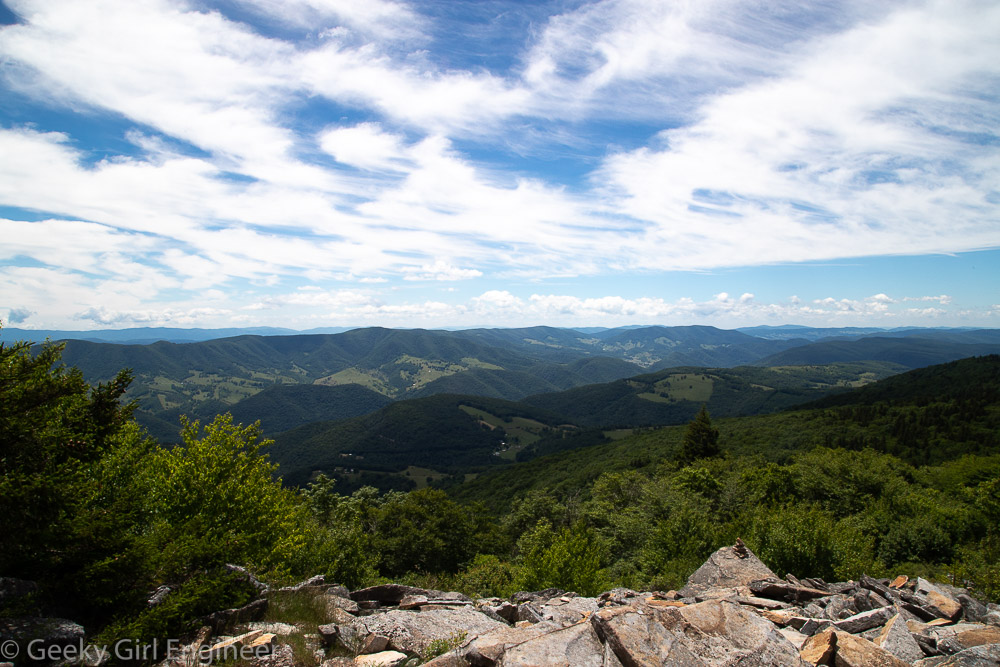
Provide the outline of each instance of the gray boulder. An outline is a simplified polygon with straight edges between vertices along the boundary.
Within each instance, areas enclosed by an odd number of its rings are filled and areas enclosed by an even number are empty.
[[[1000,644],[992,644],[970,648],[950,656],[930,657],[912,663],[919,667],[995,667],[1000,664]]]
[[[909,631],[902,616],[897,614],[888,621],[882,629],[878,637],[872,641],[878,646],[905,662],[911,663],[924,658],[924,653],[920,646]]]
[[[986,606],[974,598],[966,594],[959,594],[956,598],[962,608],[962,618],[967,621],[974,622],[984,622],[988,614],[988,610]]]
[[[390,648],[410,653],[424,654],[434,640],[453,640],[464,635],[466,639],[501,628],[509,628],[505,623],[497,621],[470,607],[459,608],[437,608],[420,611],[394,610],[357,618],[353,627],[362,635],[378,635],[388,638]]]
[[[688,579],[686,586],[678,591],[682,597],[691,597],[713,588],[745,586],[756,580],[767,579],[778,579],[776,575],[745,546],[740,549],[736,547],[722,547],[711,555]]]
[[[742,606],[726,600],[712,600],[682,607],[659,607],[643,602],[633,606],[605,608],[592,615],[591,620],[599,637],[609,645],[623,665],[723,665],[738,664],[745,667],[772,665],[806,665],[799,657],[797,648],[770,622]]]
[[[590,623],[579,623],[572,626],[556,629],[511,647],[505,652],[498,664],[504,667],[534,667],[540,665],[556,667],[606,667],[605,650]]]

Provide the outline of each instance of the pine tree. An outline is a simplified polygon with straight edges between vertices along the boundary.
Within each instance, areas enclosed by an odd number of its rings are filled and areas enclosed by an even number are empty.
[[[688,465],[695,460],[717,456],[720,452],[718,444],[719,432],[712,424],[709,414],[704,404],[694,419],[688,425],[683,437],[682,445],[677,459],[683,465]]]

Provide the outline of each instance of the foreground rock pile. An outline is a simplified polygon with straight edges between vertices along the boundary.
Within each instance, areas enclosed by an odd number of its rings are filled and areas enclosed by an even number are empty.
[[[708,666],[835,665],[841,667],[913,665],[944,667],[1000,665],[1000,606],[982,604],[961,589],[902,576],[892,581],[863,577],[858,581],[828,583],[818,579],[779,578],[742,544],[716,551],[679,591],[646,593],[617,588],[592,599],[555,589],[514,595],[511,599],[471,599],[461,594],[387,584],[351,592],[317,577],[280,591],[261,590],[261,598],[244,608],[212,614],[198,635],[159,667],[185,667],[228,659],[230,648],[249,647],[252,657],[239,663],[260,667],[384,665],[395,666],[474,667],[548,665],[609,667],[659,665]],[[321,621],[312,625],[261,621],[271,600],[296,595],[321,611]]]
[[[742,544],[716,551],[679,591],[642,593],[618,588],[591,599],[555,589],[517,594],[510,599],[471,600],[463,595],[390,584],[351,592],[315,579],[300,585],[299,592],[324,596],[329,622],[319,626],[315,643],[316,661],[324,666],[429,664],[435,667],[472,667],[553,665],[605,667],[659,665],[717,666],[813,665],[864,666],[922,665],[926,667],[1000,665],[1000,607],[980,603],[961,589],[900,577],[893,581],[862,577],[860,581],[829,583],[816,579],[779,578]],[[292,665],[297,659],[279,646],[271,655],[256,661],[260,667]]]

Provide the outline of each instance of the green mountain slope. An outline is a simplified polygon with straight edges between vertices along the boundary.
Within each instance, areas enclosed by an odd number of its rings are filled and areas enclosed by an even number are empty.
[[[357,418],[333,422],[315,422],[275,436],[275,443],[270,452],[272,459],[281,465],[279,472],[288,484],[303,484],[315,470],[343,476],[351,471],[371,471],[399,473],[411,466],[432,469],[440,473],[466,472],[510,463],[521,447],[558,428],[573,428],[561,426],[563,419],[546,411],[517,403],[484,397],[445,395],[395,402],[374,413]]]
[[[896,456],[913,465],[936,465],[971,454],[988,463],[971,463],[948,474],[975,476],[961,482],[974,484],[1000,472],[1000,357],[994,355],[957,361],[896,375],[866,386],[775,414],[714,420],[720,432],[720,446],[732,456],[757,456],[762,461],[787,462],[794,454],[820,446],[854,450],[871,449]],[[481,501],[497,511],[508,511],[511,502],[531,489],[546,489],[558,496],[574,496],[590,486],[602,473],[632,470],[652,472],[665,463],[671,462],[679,449],[685,426],[678,425],[641,433],[622,439],[543,457],[487,473],[448,490],[461,501]]]
[[[202,416],[227,410],[244,400],[274,385],[313,384],[332,386],[359,385],[394,399],[412,395],[437,380],[470,371],[504,371],[517,373],[538,367],[538,359],[515,351],[489,346],[442,331],[402,330],[371,328],[330,335],[272,336],[246,336],[185,344],[160,342],[149,345],[124,345],[68,341],[63,361],[80,369],[89,382],[107,381],[121,368],[131,368],[136,376],[128,396],[139,402],[138,420],[157,433],[176,433],[176,416],[183,413]],[[499,390],[488,385],[491,377],[486,374],[476,392],[497,395],[523,395],[524,387],[541,390],[573,385],[528,384],[529,377],[501,382]],[[604,376],[598,373],[593,376],[574,376],[575,384]]]
[[[956,337],[954,333],[939,338],[914,336],[902,337],[873,337],[854,340],[830,340],[792,348],[764,358],[753,363],[762,366],[824,364],[840,362],[865,361],[884,361],[899,364],[908,368],[918,368],[973,356],[1000,353],[1000,341],[992,342],[962,343],[952,342]],[[978,340],[989,339],[986,334]]]
[[[487,396],[512,400],[518,400],[533,394],[562,391],[570,388],[633,376],[641,369],[637,365],[622,360],[605,357],[588,357],[565,364],[540,363],[522,371],[482,369],[473,369],[467,372],[444,377],[429,383],[412,394],[417,397],[442,393],[451,393]]]
[[[804,407],[828,407],[848,405],[872,405],[882,402],[893,404],[928,404],[937,402],[972,401],[987,404],[1000,404],[1000,355],[993,354],[981,357],[973,357],[910,371],[848,393],[823,398]]]
[[[319,385],[278,385],[264,390],[227,408],[237,423],[250,423],[259,419],[265,435],[286,431],[313,421],[329,421],[351,418],[377,411],[392,402],[388,397],[358,385],[327,386]],[[211,419],[216,412],[197,415],[204,419]]]
[[[562,392],[529,396],[523,402],[563,415],[582,426],[629,427],[673,424],[687,422],[704,403],[714,416],[722,417],[772,412],[812,400],[829,393],[872,382],[904,370],[902,366],[873,362],[819,366],[712,368],[679,367],[605,384],[581,387]]]

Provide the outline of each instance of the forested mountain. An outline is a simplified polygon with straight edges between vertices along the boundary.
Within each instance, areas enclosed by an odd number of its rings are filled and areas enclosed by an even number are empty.
[[[815,366],[713,368],[679,367],[599,385],[590,385],[556,393],[541,394],[527,397],[524,402],[565,416],[575,423],[585,426],[642,426],[676,424],[690,420],[703,404],[719,417],[757,414],[775,411],[812,400],[820,396],[873,382],[904,370],[900,365],[876,362],[858,362]]]
[[[68,340],[64,354],[66,363],[80,368],[90,382],[104,381],[122,368],[131,368],[136,378],[128,395],[139,402],[138,419],[162,438],[176,437],[178,415],[203,416],[232,409],[235,405],[269,387],[285,384],[358,385],[393,399],[453,391],[518,398],[532,392],[557,390],[633,374],[641,368],[620,360],[588,358],[565,364],[542,360],[539,355],[488,345],[444,331],[400,330],[369,328],[334,335],[244,336],[186,344],[160,342],[150,345],[120,345]],[[434,382],[472,371],[477,373],[448,384]],[[326,418],[321,409],[310,421]]]
[[[914,370],[775,414],[716,420],[720,446],[731,456],[757,456],[773,462],[785,463],[799,453],[823,446],[858,451],[869,449],[897,457],[912,465],[936,465],[968,455],[992,457],[990,465],[977,472],[969,472],[977,483],[1000,470],[1000,356],[990,355]],[[506,508],[515,498],[532,489],[559,489],[585,486],[604,473],[640,469],[650,470],[676,456],[685,427],[680,425],[640,433],[620,440],[559,453],[484,474],[451,492],[465,501],[478,500],[497,508]],[[978,469],[976,463],[969,462],[969,471]]]
[[[431,469],[439,473],[462,473],[510,463],[522,447],[556,430],[574,430],[562,417],[534,407],[492,398],[443,394],[424,398],[399,401],[366,416],[334,422],[314,422],[275,436],[276,441],[269,452],[278,464],[287,484],[304,484],[313,471],[342,475],[368,473],[399,473],[412,466]],[[371,474],[371,482],[379,481]]]
[[[266,403],[252,401],[245,410],[236,406],[268,388],[285,385],[360,386],[394,400],[450,393],[519,400],[532,396],[531,403],[566,415],[573,422],[586,425],[650,425],[688,420],[703,400],[720,416],[761,412],[813,398],[810,391],[825,392],[830,380],[818,380],[815,387],[788,387],[781,377],[753,381],[744,369],[742,379],[721,372],[736,365],[788,366],[877,361],[912,368],[980,353],[1000,351],[1000,333],[994,330],[918,330],[903,330],[879,337],[866,337],[872,330],[807,329],[807,338],[824,331],[854,337],[810,343],[806,338],[783,336],[774,340],[704,326],[672,327],[655,326],[583,331],[545,327],[454,331],[366,328],[336,334],[244,336],[178,344],[162,341],[147,345],[126,345],[70,340],[63,356],[67,363],[81,369],[87,382],[106,381],[122,368],[131,368],[135,377],[127,397],[138,401],[137,419],[165,442],[177,440],[180,414],[205,420],[220,412],[275,414],[279,410],[258,410]],[[269,433],[291,425],[362,413],[379,405],[361,398],[363,392],[325,395],[304,390],[299,406],[284,411],[295,418],[267,428]],[[587,386],[638,376],[642,371],[676,367],[704,367],[716,369],[715,377],[693,383],[688,397],[668,376],[635,379],[635,385]],[[870,379],[882,377],[891,366],[881,366]],[[781,328],[779,332],[794,334],[800,327]],[[154,334],[161,330],[140,330],[136,335]],[[856,382],[859,378],[844,378],[831,381]],[[206,334],[192,329],[191,337]],[[579,387],[577,393],[558,394]]]
[[[417,397],[443,393],[459,393],[517,400],[532,394],[561,391],[567,388],[610,381],[633,376],[639,370],[636,365],[622,360],[605,357],[587,357],[564,364],[540,363],[521,371],[474,369],[435,380],[412,393]]]
[[[338,477],[349,489],[366,482],[384,489],[400,485],[399,474],[410,465],[431,470],[434,474],[474,473],[547,454],[577,449],[609,440],[614,430],[687,423],[704,404],[718,417],[759,414],[776,411],[836,391],[845,391],[898,372],[901,367],[876,362],[813,367],[711,369],[684,367],[566,391],[532,396],[517,404],[468,395],[444,395],[398,402],[363,418],[330,423],[313,423],[277,436],[273,454],[290,483],[302,484],[309,472],[321,471]]]
[[[746,364],[785,349],[806,343],[806,340],[765,340],[730,330],[723,330],[708,326],[686,326],[668,327],[657,326],[618,332],[593,344],[605,354],[619,354],[632,361],[653,369],[681,366],[729,367]]]
[[[245,424],[260,420],[262,432],[267,436],[319,420],[330,421],[351,418],[374,412],[392,403],[392,399],[362,386],[353,384],[333,386],[302,384],[285,384],[272,386],[231,406],[208,400],[199,407],[198,411],[187,416],[209,422],[219,413],[229,412],[236,422]]]
[[[1000,339],[988,342],[995,337],[991,332],[962,335],[953,333],[943,334],[939,337],[929,336],[872,337],[853,340],[832,340],[813,343],[792,348],[755,361],[755,365],[768,366],[824,364],[857,361],[882,361],[894,363],[913,369],[963,358],[1000,352]],[[952,342],[956,340],[977,340],[986,342]]]

